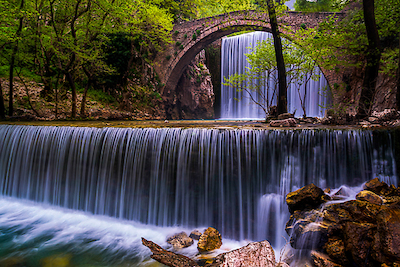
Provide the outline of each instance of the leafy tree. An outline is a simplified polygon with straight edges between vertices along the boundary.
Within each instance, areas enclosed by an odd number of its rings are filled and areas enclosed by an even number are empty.
[[[272,40],[271,39],[256,43],[256,47],[246,56],[250,66],[243,74],[235,74],[229,77],[225,81],[225,85],[235,88],[239,91],[247,93],[246,96],[250,98],[253,103],[258,105],[268,116],[271,106],[273,106],[277,98],[278,90],[277,65],[274,45]],[[305,100],[307,92],[305,89],[303,94],[303,89],[311,79],[318,80],[320,76],[315,72],[316,68],[316,62],[306,54],[304,50],[300,49],[287,40],[283,40],[283,54],[285,65],[287,72],[288,84],[295,84],[303,111],[303,115],[306,116]]]
[[[344,6],[348,4],[349,0],[318,0],[314,1],[306,0],[296,0],[295,4],[294,5],[295,11],[317,12],[339,11],[343,9]]]

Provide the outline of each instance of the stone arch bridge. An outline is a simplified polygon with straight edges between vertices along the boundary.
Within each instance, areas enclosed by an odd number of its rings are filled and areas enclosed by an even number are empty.
[[[227,35],[244,30],[271,31],[267,13],[252,11],[237,11],[216,16],[190,21],[185,21],[175,25],[172,32],[173,42],[161,53],[157,54],[154,68],[164,86],[161,90],[161,95],[168,98],[175,89],[185,69],[194,57],[204,48],[216,40]],[[295,31],[301,27],[315,27],[320,23],[332,15],[341,17],[343,13],[333,13],[329,12],[317,13],[306,13],[287,11],[285,15],[279,20],[281,33],[285,33],[288,28],[284,26],[291,26],[291,30]],[[329,83],[332,84],[332,79],[327,78]]]

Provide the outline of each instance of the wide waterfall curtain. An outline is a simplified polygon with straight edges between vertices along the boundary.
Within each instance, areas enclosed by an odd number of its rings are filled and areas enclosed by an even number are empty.
[[[266,115],[262,109],[251,100],[248,92],[243,91],[239,91],[235,88],[224,85],[225,79],[236,73],[242,73],[250,66],[245,55],[246,53],[250,53],[251,49],[255,47],[258,41],[265,40],[272,37],[271,33],[263,32],[253,32],[227,38],[223,38],[222,42],[221,67],[222,78],[221,93],[221,119],[264,119]],[[310,79],[306,82],[293,81],[288,88],[288,112],[295,113],[296,117],[301,117],[305,114],[302,107],[301,98],[304,102],[305,106],[306,116],[311,117],[323,117],[330,103],[327,82],[320,69],[316,69],[320,77],[317,81]],[[257,101],[263,101],[257,93],[252,93],[252,97]],[[269,80],[270,85],[269,88],[274,88],[274,81]],[[271,103],[271,97],[274,93],[269,91],[269,100]],[[276,105],[276,94],[271,104]],[[266,95],[267,86],[264,86],[264,95]],[[298,83],[303,84],[299,87]]]

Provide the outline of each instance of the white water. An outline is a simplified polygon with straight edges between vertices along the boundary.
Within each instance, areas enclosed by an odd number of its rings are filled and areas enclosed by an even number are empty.
[[[100,266],[113,265],[107,259],[123,259],[141,266],[148,258],[149,252],[141,245],[140,237],[146,237],[164,246],[167,236],[180,231],[212,226],[218,229],[229,248],[239,247],[240,243],[226,240],[270,240],[277,249],[285,243],[284,225],[289,215],[283,198],[288,192],[312,182],[318,186],[335,188],[345,184],[354,186],[376,177],[388,183],[397,185],[397,179],[390,133],[352,130],[291,130],[285,131],[269,130],[163,129],[134,129],[12,126],[0,125],[0,191],[3,197],[0,201],[0,230],[7,235],[0,236],[0,246],[4,248],[0,257],[11,257],[16,254],[29,259],[66,251],[73,254],[73,259],[98,259]],[[190,255],[195,254],[195,249],[184,252]]]
[[[221,119],[265,119],[265,112],[255,104],[250,98],[247,92],[239,92],[234,88],[224,85],[225,78],[236,73],[243,73],[246,69],[250,67],[245,55],[251,51],[249,48],[254,48],[257,42],[271,38],[271,34],[266,32],[253,32],[222,39],[221,66],[222,79],[221,90]],[[318,68],[318,73],[321,78],[315,82],[312,78],[307,82],[306,86],[302,85],[300,91],[302,99],[304,98],[304,93],[307,92],[305,99],[306,115],[309,117],[324,117],[326,108],[329,106],[330,101],[327,95],[327,81],[322,73]],[[289,85],[287,97],[288,103],[288,111],[292,113],[295,112],[296,117],[302,117],[304,113],[302,108],[298,91],[298,82],[295,81]],[[276,95],[272,98],[273,93],[269,92],[269,100],[274,99],[272,103],[276,106]],[[254,92],[252,97],[262,102],[258,94]],[[273,89],[273,80],[269,81]],[[263,87],[265,92],[267,87]]]

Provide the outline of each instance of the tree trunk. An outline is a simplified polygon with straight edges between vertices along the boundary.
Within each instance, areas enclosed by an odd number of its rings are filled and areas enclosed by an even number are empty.
[[[274,45],[276,57],[278,74],[278,99],[277,108],[278,114],[287,113],[287,91],[286,70],[283,55],[282,48],[282,44],[279,31],[278,26],[277,18],[275,10],[274,1],[272,0],[267,0],[267,7],[270,21],[272,36],[273,34]]]
[[[86,117],[85,112],[85,106],[86,102],[87,92],[91,85],[91,80],[88,80],[88,82],[84,90],[84,91],[81,103],[80,117],[82,118]]]
[[[4,100],[3,95],[2,82],[0,79],[0,119],[4,119],[5,117],[5,111]]]
[[[16,33],[16,37],[17,39],[13,49],[10,62],[9,79],[9,116],[13,116],[13,87],[14,73],[15,61],[16,55],[18,51],[18,39],[20,36],[22,30],[23,20],[23,14],[19,19],[19,25]],[[20,6],[20,10],[21,12],[24,6],[24,0],[21,0]]]
[[[379,68],[379,63],[381,55],[381,50],[380,43],[379,34],[377,30],[374,12],[374,0],[363,0],[363,6],[364,18],[366,29],[368,41],[367,64],[365,70],[363,83],[361,93],[358,110],[358,115],[360,118],[368,116],[370,114],[373,101],[378,74]]]
[[[397,78],[397,92],[396,97],[397,109],[400,110],[400,32],[399,35],[399,50],[398,61]]]
[[[67,78],[72,92],[72,99],[71,103],[72,107],[71,112],[71,118],[76,118],[76,108],[77,102],[76,87],[74,81],[74,80],[70,71],[66,73]]]

